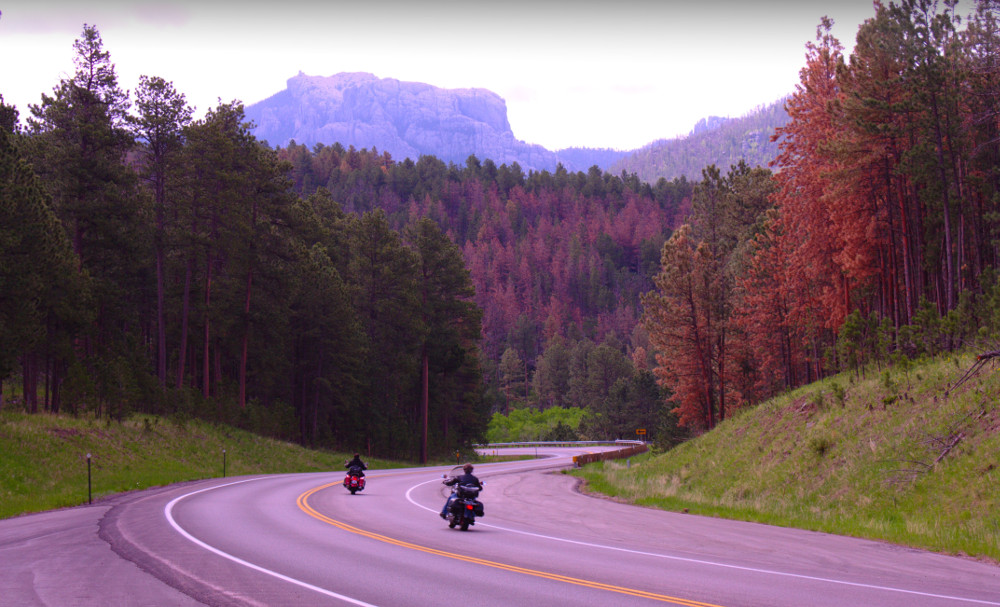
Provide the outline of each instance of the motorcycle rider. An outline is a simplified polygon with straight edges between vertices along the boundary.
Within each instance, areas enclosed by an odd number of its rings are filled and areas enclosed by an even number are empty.
[[[470,463],[466,463],[463,467],[464,474],[442,481],[446,486],[461,485],[470,485],[482,489],[482,484],[478,478],[472,474],[474,466]],[[446,519],[451,504],[457,497],[457,492],[453,492],[448,498],[440,514],[441,518]]]
[[[367,468],[367,466],[360,458],[359,453],[354,453],[353,459],[344,463],[350,473],[361,477],[365,476],[364,472]]]

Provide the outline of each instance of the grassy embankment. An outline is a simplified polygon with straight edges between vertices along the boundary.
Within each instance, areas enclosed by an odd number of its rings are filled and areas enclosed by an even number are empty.
[[[232,428],[195,420],[181,422],[149,416],[135,416],[121,423],[91,418],[3,412],[0,416],[0,518],[86,503],[88,495],[86,454],[91,453],[92,496],[94,500],[116,493],[223,475],[223,449],[225,453],[226,476],[234,476],[268,473],[342,471],[347,454],[309,450],[293,444],[270,439]],[[365,458],[372,468],[398,467],[403,464]]]
[[[901,370],[871,371],[862,379],[846,373],[799,389],[732,417],[709,433],[667,452],[633,458],[630,467],[615,461],[594,464],[573,472],[585,479],[588,489],[625,501],[658,508],[883,540],[903,545],[1000,561],[1000,375],[992,364],[949,394],[948,390],[975,362],[972,356],[948,357]]]

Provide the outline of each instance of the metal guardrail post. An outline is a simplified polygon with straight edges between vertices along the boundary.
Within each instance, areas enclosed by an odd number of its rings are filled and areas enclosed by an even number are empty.
[[[87,464],[88,482],[88,504],[92,504],[92,491],[91,468],[91,453],[88,452],[86,455]]]

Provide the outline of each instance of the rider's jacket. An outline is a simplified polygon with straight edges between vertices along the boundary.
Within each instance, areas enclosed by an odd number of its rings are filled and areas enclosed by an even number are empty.
[[[482,485],[478,478],[474,474],[463,474],[444,481],[444,484],[449,486],[457,484],[462,485],[470,485],[475,486],[481,489]]]
[[[363,461],[356,457],[352,460],[346,463],[345,466],[350,472],[356,468],[357,468],[359,474],[363,474],[362,471],[368,468]]]

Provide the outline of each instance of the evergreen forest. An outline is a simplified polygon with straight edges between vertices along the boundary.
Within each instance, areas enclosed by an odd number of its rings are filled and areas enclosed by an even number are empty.
[[[122,419],[134,412],[200,417],[301,443],[424,461],[484,439],[491,417],[557,408],[559,440],[634,438],[638,429],[665,446],[712,428],[734,411],[847,368],[859,373],[953,350],[991,346],[1000,335],[1000,284],[997,273],[1000,220],[1000,11],[986,0],[961,19],[952,3],[907,0],[876,5],[848,57],[824,18],[806,49],[799,85],[783,104],[789,119],[772,137],[779,154],[769,168],[738,160],[728,167],[705,166],[700,177],[646,182],[634,173],[531,171],[470,156],[462,166],[428,156],[412,159],[337,144],[272,148],[255,139],[240,102],[219,103],[196,120],[182,93],[161,78],[145,75],[131,94],[122,89],[97,28],[86,25],[73,48],[76,70],[33,106],[23,122],[11,106],[0,107],[0,406]]]

